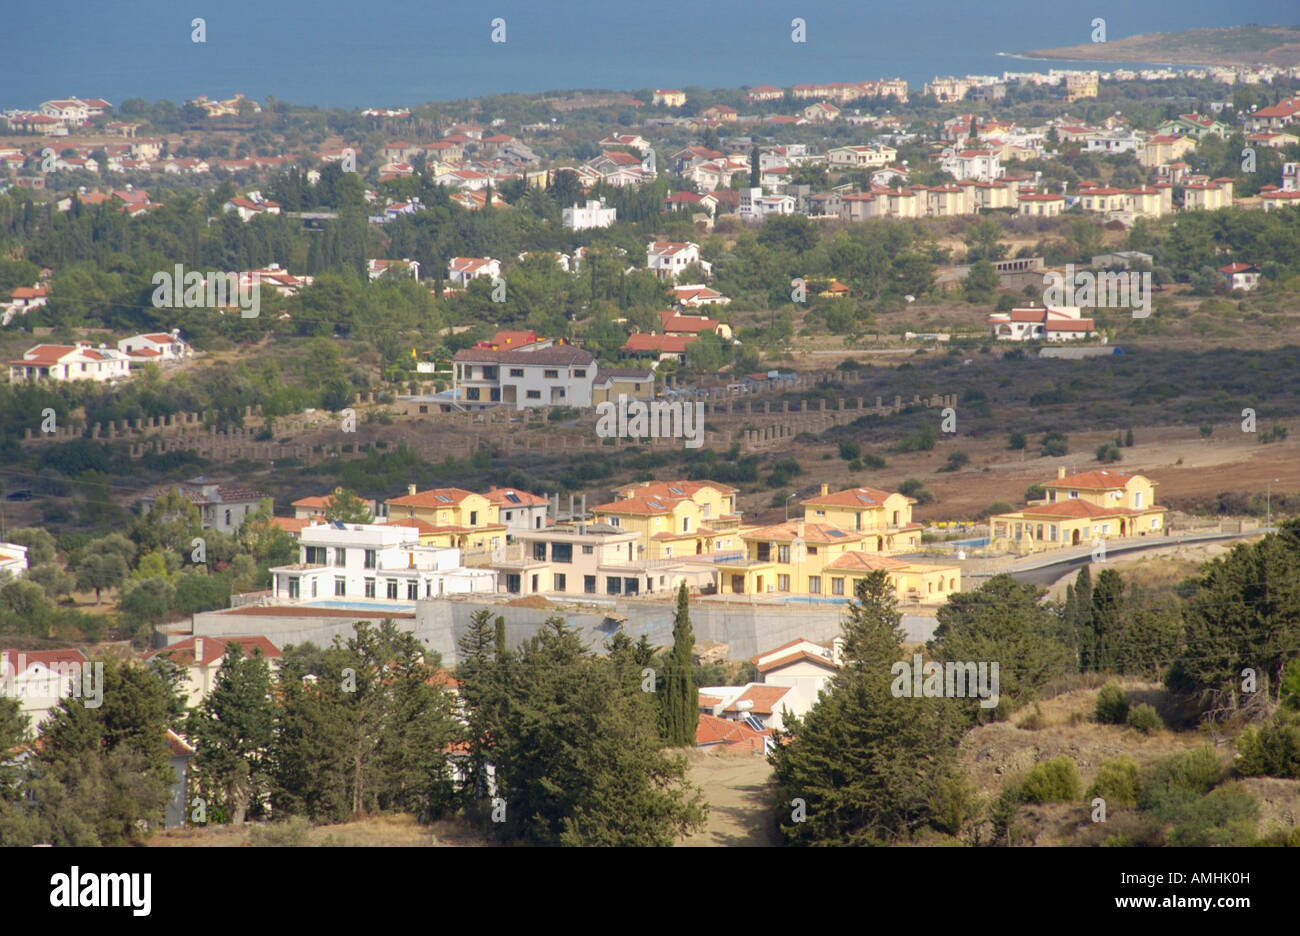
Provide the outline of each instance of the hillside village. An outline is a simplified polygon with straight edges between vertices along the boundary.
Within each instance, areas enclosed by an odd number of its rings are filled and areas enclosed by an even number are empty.
[[[1291,587],[1249,621],[1236,614],[1257,575],[1284,584],[1300,567],[1294,444],[1300,233],[1300,66],[1025,71],[1015,74],[716,88],[668,87],[323,112],[239,95],[169,104],[67,97],[0,112],[0,332],[9,378],[0,389],[0,683],[14,703],[7,769],[53,765],[95,665],[101,690],[147,699],[149,749],[130,765],[150,789],[79,839],[20,798],[0,801],[30,844],[126,844],[159,832],[181,844],[216,827],[403,814],[481,838],[538,844],[673,844],[713,834],[695,781],[724,757],[750,768],[773,839],[789,844],[1294,844],[1296,647],[1255,638],[1295,612]],[[873,787],[871,819],[844,818],[820,761],[883,739],[914,785]],[[635,792],[560,804],[524,777],[625,766]],[[358,731],[353,763],[319,752],[327,731]],[[1199,772],[1201,788],[1156,802],[1157,778]],[[1115,825],[1089,831],[1082,804],[1098,794],[1114,804]],[[638,795],[663,807],[638,833],[618,821]],[[798,795],[826,807],[807,824],[774,807]],[[909,673],[905,693],[881,688],[882,653]],[[923,691],[922,669],[948,660],[948,693]],[[1192,746],[1212,722],[1236,756]],[[497,794],[528,819],[496,830]],[[573,741],[587,767],[540,761]],[[1263,673],[1262,690],[1237,689],[1239,663]],[[1054,739],[1028,755],[1003,730]],[[261,733],[238,739],[223,724],[239,715]],[[1081,724],[1087,745],[1046,751]],[[1290,785],[1260,807],[1261,777]],[[1051,279],[1088,287],[1052,297]],[[1231,664],[1197,651],[1213,638]]]

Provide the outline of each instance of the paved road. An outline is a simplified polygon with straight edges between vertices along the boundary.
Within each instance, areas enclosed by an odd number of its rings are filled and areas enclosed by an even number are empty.
[[[1093,561],[1091,548],[1031,557],[1005,568],[988,572],[972,570],[964,573],[967,577],[981,579],[1002,572],[1009,572],[1016,581],[1028,584],[1049,585],[1078,568]],[[1106,556],[1110,557],[1118,554],[1143,551],[1183,544],[1240,539],[1260,535],[1264,530],[1258,529],[1252,531],[1191,534],[1186,534],[1153,538],[1148,537],[1136,542],[1117,543],[1106,547]]]

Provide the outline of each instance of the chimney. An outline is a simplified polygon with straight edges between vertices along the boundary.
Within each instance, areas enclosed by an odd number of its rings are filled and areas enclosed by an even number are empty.
[[[1062,466],[1058,468],[1058,480],[1063,480],[1066,476],[1066,467]]]
[[[203,661],[204,642],[204,638],[200,637],[196,637],[194,641],[194,656],[196,665],[202,665]]]
[[[803,538],[805,534],[805,521],[800,520],[795,522],[795,528],[796,534],[799,538]]]
[[[822,483],[820,486],[820,495],[824,496],[829,494],[829,485],[826,483]]]
[[[408,492],[408,496],[416,494],[416,484],[408,484],[407,488]]]

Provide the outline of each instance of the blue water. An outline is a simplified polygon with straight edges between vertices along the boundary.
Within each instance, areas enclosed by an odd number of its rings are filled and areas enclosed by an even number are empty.
[[[261,102],[269,95],[296,103],[344,107],[403,106],[496,93],[582,88],[720,87],[901,77],[916,87],[936,74],[995,74],[1070,66],[1001,56],[997,53],[1089,42],[1094,16],[1106,18],[1109,39],[1143,32],[1252,23],[1293,23],[1297,18],[1294,0],[1183,0],[1136,4],[1123,0],[1101,0],[1063,10],[1040,0],[1007,0],[981,5],[962,0],[930,0],[846,3],[839,0],[718,0],[708,5],[686,0],[612,4],[605,0],[490,0],[483,4],[386,0],[240,0],[178,5],[172,0],[5,2],[6,71],[0,85],[0,108],[32,106],[55,96],[102,97],[117,105],[129,97],[183,101],[199,94],[225,99],[237,91]],[[191,42],[191,19],[206,17],[206,44]],[[791,42],[791,19],[798,16],[806,21],[806,43]],[[506,43],[491,42],[492,19],[506,20]]]
[[[343,600],[318,600],[305,602],[305,606],[310,607],[351,610],[353,611],[388,612],[395,613],[413,613],[416,609],[414,604],[404,604],[396,602],[366,603]]]
[[[978,538],[954,541],[949,542],[945,544],[950,546],[972,548],[987,546],[990,541],[988,537]]]

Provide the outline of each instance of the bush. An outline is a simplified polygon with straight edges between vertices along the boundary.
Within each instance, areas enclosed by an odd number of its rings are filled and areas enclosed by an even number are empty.
[[[1023,801],[1032,803],[1066,802],[1076,800],[1080,797],[1080,780],[1075,762],[1068,756],[1063,755],[1051,760],[1037,764],[1027,774],[1021,784],[1020,794]]]
[[[1010,503],[1003,501],[996,501],[989,505],[986,511],[986,515],[995,515],[1008,513],[1013,511],[1014,507]]]
[[[1244,776],[1270,776],[1284,778],[1300,778],[1300,717],[1291,711],[1279,710],[1270,722],[1258,727],[1247,728],[1238,739],[1236,743],[1238,754],[1234,766],[1237,773]]]
[[[846,461],[854,461],[860,458],[861,454],[861,447],[857,442],[849,441],[841,441],[838,446],[840,458]]]
[[[1145,735],[1164,728],[1163,722],[1154,707],[1149,704],[1143,703],[1131,709],[1128,714],[1127,725]]]
[[[1213,425],[1208,423],[1199,425],[1199,432],[1202,438],[1207,438],[1207,439],[1213,435],[1214,429]]]
[[[926,504],[934,500],[932,493],[928,491],[920,480],[915,478],[908,478],[898,485],[898,492],[905,496],[913,498],[920,504]]]
[[[255,825],[250,831],[249,845],[257,847],[301,847],[307,844],[308,833],[312,825],[306,818],[299,816],[291,816],[287,820]]]
[[[1100,445],[1096,450],[1096,457],[1099,462],[1106,463],[1111,463],[1120,461],[1122,456],[1116,443],[1111,442]]]
[[[1008,448],[1011,450],[1022,450],[1026,448],[1027,444],[1027,438],[1024,432],[1016,431],[1009,434],[1008,439]]]
[[[1152,766],[1139,797],[1139,807],[1145,812],[1151,812],[1158,818],[1171,816],[1187,803],[1202,796],[1215,787],[1224,772],[1212,746],[1207,745],[1187,752],[1162,759]]]
[[[1237,783],[1231,783],[1187,804],[1168,836],[1169,845],[1178,847],[1195,846],[1204,847],[1213,846],[1248,845],[1254,840],[1260,811],[1258,801],[1246,790]]]
[[[1052,431],[1045,435],[1041,444],[1040,454],[1044,457],[1059,457],[1068,454],[1068,435],[1058,431]]]
[[[859,461],[864,467],[875,470],[886,468],[886,462],[884,458],[869,453],[861,455]]]
[[[941,472],[955,472],[969,463],[970,459],[968,454],[962,451],[956,451],[949,454],[947,465],[938,469]]]
[[[1135,760],[1125,755],[1116,759],[1102,762],[1093,782],[1087,790],[1086,797],[1089,801],[1097,796],[1103,798],[1109,807],[1136,805],[1139,788],[1139,766]]]
[[[1099,723],[1108,724],[1125,724],[1128,718],[1130,705],[1126,692],[1116,683],[1107,683],[1100,691],[1097,698],[1095,713],[1095,718]]]
[[[1045,496],[1045,489],[1043,484],[1039,483],[1035,483],[1026,488],[1024,495],[1024,500],[1029,501],[1043,499]]]

